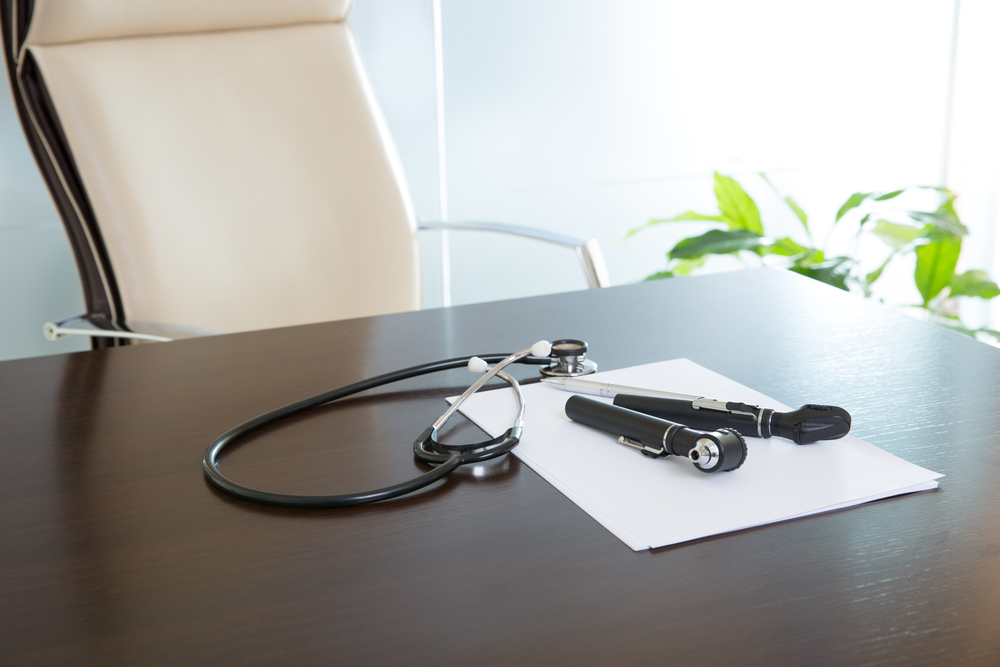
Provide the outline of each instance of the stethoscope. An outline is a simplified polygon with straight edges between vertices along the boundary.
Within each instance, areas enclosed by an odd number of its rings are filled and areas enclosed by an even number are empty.
[[[518,444],[522,430],[525,402],[518,381],[502,370],[513,363],[539,365],[541,374],[548,377],[573,377],[596,372],[597,364],[586,358],[587,344],[571,338],[552,342],[540,341],[528,349],[507,355],[496,354],[462,357],[423,364],[374,377],[311,397],[258,416],[226,432],[209,447],[203,458],[203,470],[209,481],[223,491],[242,500],[276,506],[302,508],[330,508],[354,506],[386,500],[408,494],[442,479],[460,466],[483,462],[507,454]],[[219,470],[218,459],[222,451],[234,441],[276,421],[366,390],[414,377],[464,366],[481,376],[432,424],[423,431],[413,444],[414,455],[420,461],[434,466],[430,471],[406,482],[375,490],[339,495],[302,495],[277,493],[250,488],[230,480]],[[438,430],[449,420],[464,402],[494,377],[504,380],[514,391],[519,405],[512,427],[499,437],[472,444],[449,444],[438,441]]]

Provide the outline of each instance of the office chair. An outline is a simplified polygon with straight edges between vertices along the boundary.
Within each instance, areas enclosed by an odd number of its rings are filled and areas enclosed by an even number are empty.
[[[91,334],[95,348],[123,344],[132,339],[166,340],[212,332],[232,332],[418,309],[422,299],[417,228],[461,228],[518,234],[575,248],[590,287],[607,286],[607,276],[597,243],[499,223],[415,222],[400,162],[369,82],[347,17],[351,0],[0,0],[0,21],[6,63],[23,129],[64,223],[81,278],[87,315],[45,325],[50,339],[69,333]]]

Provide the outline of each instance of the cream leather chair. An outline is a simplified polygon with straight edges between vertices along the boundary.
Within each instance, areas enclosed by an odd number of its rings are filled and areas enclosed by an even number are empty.
[[[125,342],[121,337],[164,339],[208,331],[231,332],[419,309],[422,295],[416,224],[399,160],[365,72],[352,29],[346,21],[350,0],[0,0],[5,57],[22,125],[66,227],[84,288],[87,316],[48,324],[48,336],[85,331],[106,338],[97,347]],[[608,284],[596,243],[493,223],[451,225],[522,234],[576,248],[591,287]],[[184,325],[165,332],[163,322]]]

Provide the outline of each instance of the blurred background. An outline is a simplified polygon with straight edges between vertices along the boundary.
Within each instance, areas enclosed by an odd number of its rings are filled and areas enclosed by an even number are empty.
[[[713,170],[737,177],[757,202],[769,234],[801,234],[796,217],[755,173],[763,171],[808,212],[815,236],[822,239],[850,193],[894,189],[911,185],[946,185],[960,195],[955,208],[970,231],[959,267],[1000,274],[1000,196],[1000,127],[998,105],[1000,4],[992,0],[843,0],[837,3],[806,3],[794,0],[510,0],[356,0],[351,17],[372,81],[402,159],[417,216],[429,219],[500,220],[601,241],[613,284],[634,282],[665,267],[665,253],[680,239],[708,229],[697,223],[662,225],[624,242],[625,233],[651,219],[692,210],[714,213]],[[0,359],[87,349],[87,340],[45,341],[42,323],[84,312],[76,270],[60,223],[23,138],[8,90],[0,94]],[[494,234],[423,233],[425,307],[429,308],[585,288],[573,253]],[[896,265],[884,280],[889,302],[916,302],[911,263]],[[999,303],[969,299],[967,320],[975,326],[1000,319]]]

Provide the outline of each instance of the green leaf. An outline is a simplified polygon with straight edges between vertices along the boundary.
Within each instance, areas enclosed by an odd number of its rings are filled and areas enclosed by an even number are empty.
[[[768,244],[770,240],[755,232],[747,230],[711,230],[700,236],[687,238],[677,243],[667,255],[674,259],[691,259],[701,257],[708,254],[724,254],[737,252],[741,250],[754,250],[760,246]]]
[[[709,215],[701,214],[693,211],[689,211],[672,218],[660,219],[651,220],[649,224],[655,224],[667,222],[684,221],[690,221],[694,220],[701,221],[710,221],[725,222],[725,218],[720,215]]]
[[[677,260],[672,270],[678,275],[689,275],[694,270],[701,267],[705,262],[706,257],[697,257],[699,258]]]
[[[821,264],[826,261],[823,251],[813,248],[808,250],[794,259],[794,266],[798,268],[809,268]]]
[[[642,231],[650,227],[665,223],[684,221],[710,221],[728,223],[721,215],[708,215],[697,213],[693,211],[688,211],[675,217],[649,220],[646,224],[631,230],[625,235],[625,240]]]
[[[919,222],[932,225],[941,235],[955,239],[965,236],[969,233],[967,229],[954,214],[944,211],[931,212],[911,211],[907,213],[911,218]]]
[[[848,290],[847,281],[854,264],[850,257],[838,257],[809,267],[793,267],[789,270],[825,283],[846,291]]]
[[[689,275],[692,271],[702,266],[705,262],[705,257],[691,259],[673,260],[667,269],[653,274],[644,278],[644,281],[648,281],[685,276]]]
[[[803,209],[789,196],[785,196],[784,200],[789,207],[794,212],[801,222],[805,230],[809,235],[808,220],[807,215]]]
[[[876,235],[884,242],[891,247],[899,249],[921,237],[926,235],[928,227],[917,227],[892,222],[880,219],[870,231]]]
[[[876,281],[878,280],[891,260],[895,255],[895,253],[891,253],[877,269],[867,274],[865,278],[865,284],[869,287]]]
[[[903,193],[906,189],[901,189],[899,190],[893,191],[879,196],[874,198],[874,201],[884,201],[892,199]]]
[[[786,203],[799,219],[807,234],[811,237],[811,233],[809,229],[807,215],[803,209],[789,196],[782,195],[779,191],[763,172],[758,172],[758,175],[771,187],[772,191]]]
[[[976,329],[976,333],[982,333],[990,336],[1000,342],[1000,331],[995,330],[987,328],[981,328],[977,330]]]
[[[810,249],[797,243],[789,237],[786,237],[776,240],[770,245],[764,247],[765,254],[770,254],[790,257],[804,254]]]
[[[722,175],[718,172],[714,172],[714,190],[721,213],[731,230],[745,230],[763,234],[763,229],[758,208],[754,202],[736,180]]]
[[[945,195],[945,199],[937,211],[941,213],[946,213],[958,219],[958,216],[954,208],[954,202],[957,197],[957,195],[949,190],[942,188],[941,192]]]
[[[995,282],[991,281],[987,273],[979,270],[971,270],[959,275],[955,275],[950,282],[950,297],[964,296],[977,297],[985,299],[992,299],[1000,294],[1000,288]]]
[[[872,193],[853,193],[848,199],[840,208],[837,213],[835,220],[835,222],[840,220],[846,213],[860,205],[863,201],[869,197]]]
[[[917,258],[914,279],[916,285],[923,299],[924,307],[947,286],[952,280],[962,244],[960,239],[946,238],[917,247],[915,251]]]

